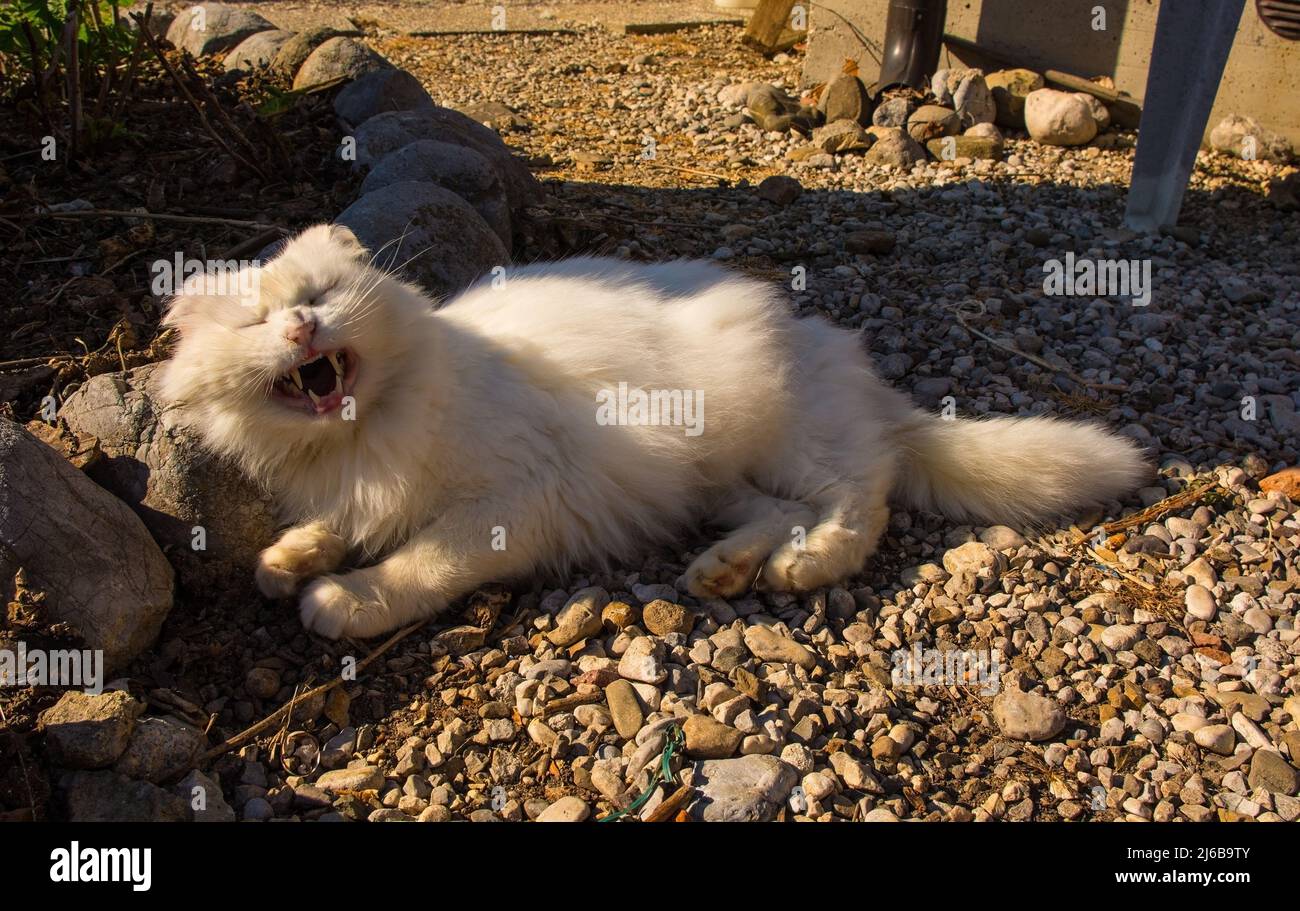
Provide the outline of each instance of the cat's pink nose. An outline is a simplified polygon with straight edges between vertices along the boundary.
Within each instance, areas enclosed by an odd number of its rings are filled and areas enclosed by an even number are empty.
[[[286,327],[284,331],[284,336],[288,341],[306,348],[310,348],[317,322],[309,320]]]

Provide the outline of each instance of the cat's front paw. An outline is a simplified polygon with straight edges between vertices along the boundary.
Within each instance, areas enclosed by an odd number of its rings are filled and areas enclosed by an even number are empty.
[[[290,597],[298,588],[303,580],[304,576],[285,567],[282,562],[269,560],[266,554],[274,548],[269,548],[260,555],[255,572],[255,579],[258,589],[265,598],[278,599]]]
[[[305,588],[299,600],[300,619],[306,629],[334,640],[343,636],[365,638],[388,631],[392,626],[386,606],[355,591],[345,583],[347,577],[331,575],[316,579]]]
[[[346,546],[342,539],[318,524],[290,528],[277,542],[260,553],[255,573],[255,580],[261,593],[268,598],[286,598],[292,596],[307,579],[336,568],[345,556]]]

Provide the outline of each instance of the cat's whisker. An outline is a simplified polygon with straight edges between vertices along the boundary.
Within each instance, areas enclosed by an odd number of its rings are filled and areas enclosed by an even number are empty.
[[[347,301],[349,305],[361,303],[361,309],[355,312],[350,312],[340,325],[339,329],[347,328],[356,324],[376,310],[383,303],[379,297],[369,298],[367,297],[373,289],[382,279],[377,279],[363,292],[352,300]]]
[[[370,294],[386,279],[390,277],[389,273],[374,268],[374,277],[362,290],[353,297],[354,302],[365,302],[362,310],[357,313],[350,314],[343,324],[345,326],[355,324],[369,314],[383,302],[379,297],[370,298]]]
[[[415,253],[402,263],[387,269],[375,268],[376,276],[357,297],[359,299],[366,298],[384,279],[391,278],[401,281],[399,273],[419,257],[429,252],[430,247]],[[357,314],[351,314],[341,326],[348,326],[358,322],[372,311],[379,303],[378,298]]]
[[[374,265],[377,258],[385,249],[394,244],[400,244],[409,232],[409,228],[401,234],[385,244],[373,253],[365,267],[359,270],[349,285],[344,297],[363,298],[388,275],[382,267]],[[369,281],[364,290],[357,294],[357,289],[365,280]]]
[[[352,326],[359,323],[383,303],[379,297],[370,297],[371,293],[385,280],[393,276],[388,273],[376,270],[376,274],[373,280],[356,296],[355,300],[365,302],[361,309],[354,313],[350,313],[340,325],[340,329]],[[421,254],[417,254],[396,268],[403,268]]]
[[[409,231],[409,228],[400,235],[390,240],[372,253],[364,268],[357,270],[350,283],[345,295],[353,293],[363,280],[368,278],[370,270],[376,268],[374,264],[378,256],[391,245],[401,243]]]
[[[396,237],[386,243],[375,251],[372,255],[367,265],[382,272],[384,271],[384,267],[376,264],[379,255],[390,247],[394,247],[394,256],[388,261],[391,262],[396,257],[396,253],[402,243],[410,233],[412,229],[412,223],[409,221],[407,227]]]
[[[368,269],[365,277],[368,281],[364,288],[353,291],[353,299],[357,302],[362,302],[366,300],[372,292],[387,276],[384,272],[376,269]]]
[[[368,262],[368,266],[374,266],[376,260],[379,254],[394,244],[400,244],[409,234],[411,230],[411,222],[408,222],[408,226],[396,237],[392,239],[377,249],[372,255]]]
[[[342,300],[350,304],[362,299],[382,280],[382,269],[380,276],[369,283],[365,290],[358,294],[357,290],[363,281],[369,280],[371,270],[376,268],[374,264],[378,256],[391,246],[401,243],[410,231],[409,223],[408,228],[396,237],[390,240],[371,253],[365,267],[357,270],[342,293]],[[354,322],[356,318],[350,318],[341,325],[346,326]]]
[[[426,248],[413,255],[390,272],[389,276],[397,278],[399,272],[420,256],[427,254],[433,248]]]

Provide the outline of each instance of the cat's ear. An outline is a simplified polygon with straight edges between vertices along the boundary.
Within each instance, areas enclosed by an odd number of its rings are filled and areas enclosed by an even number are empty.
[[[365,247],[359,240],[351,229],[341,224],[329,225],[329,236],[332,243],[342,249],[344,253],[352,258],[357,259],[365,257],[368,253]]]

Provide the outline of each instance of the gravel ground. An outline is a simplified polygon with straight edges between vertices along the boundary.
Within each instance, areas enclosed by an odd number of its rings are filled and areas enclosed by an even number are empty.
[[[359,26],[388,33],[427,32],[454,34],[481,31],[552,31],[578,29],[602,29],[620,33],[627,23],[736,21],[744,14],[718,8],[708,0],[521,0],[488,3],[481,0],[388,0],[384,2],[349,3],[345,8],[333,2],[300,2],[296,0],[266,0],[250,5],[276,25],[295,30],[328,22],[349,20]]]
[[[710,256],[779,282],[807,279],[791,306],[857,330],[889,379],[927,405],[983,413],[1087,415],[1145,444],[1160,474],[1130,499],[1059,530],[963,527],[925,513],[896,511],[876,559],[850,583],[806,597],[764,594],[703,604],[686,595],[680,576],[704,538],[608,575],[592,574],[514,597],[484,596],[503,611],[486,641],[478,627],[412,633],[338,696],[307,707],[315,739],[286,765],[253,745],[214,764],[229,811],[243,818],[412,820],[587,819],[622,810],[647,789],[652,797],[629,815],[678,815],[672,792],[652,778],[667,747],[693,787],[685,814],[701,819],[1295,820],[1300,814],[1300,679],[1296,674],[1300,479],[1274,474],[1297,462],[1300,274],[1293,259],[1300,223],[1265,200],[1265,188],[1282,168],[1202,153],[1176,236],[1137,237],[1119,228],[1135,136],[1112,133],[1086,148],[1056,149],[1009,135],[1002,160],[920,165],[905,173],[842,155],[825,167],[784,157],[804,141],[741,124],[718,92],[736,82],[797,85],[798,57],[766,61],[738,47],[738,29],[716,26],[645,38],[584,26],[576,36],[370,37],[376,49],[420,77],[437,102],[459,107],[505,102],[517,116],[504,138],[531,161],[550,197],[534,215],[529,258],[596,249],[639,259]],[[356,647],[309,642],[293,619],[265,609],[208,660],[248,668],[233,698],[209,685],[200,696],[226,730],[252,722]],[[1043,262],[1074,256],[1151,261],[1153,299],[1143,308],[1115,298],[1045,295]],[[756,193],[757,183],[778,173],[797,178],[803,192],[783,206]]]

